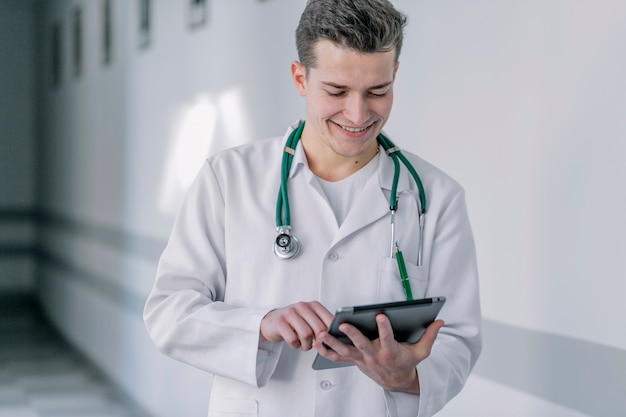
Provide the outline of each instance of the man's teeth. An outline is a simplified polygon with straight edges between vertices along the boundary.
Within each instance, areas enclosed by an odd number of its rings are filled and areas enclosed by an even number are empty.
[[[358,133],[366,130],[367,128],[368,127],[356,128],[352,128],[344,126],[341,126],[343,129],[348,131],[349,132],[354,133]]]

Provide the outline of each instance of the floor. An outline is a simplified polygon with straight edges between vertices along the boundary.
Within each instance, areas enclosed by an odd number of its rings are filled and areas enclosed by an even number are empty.
[[[37,306],[36,302],[27,296],[0,296],[0,417],[150,417],[135,406],[103,376],[101,372],[68,344],[60,336],[46,321]]]

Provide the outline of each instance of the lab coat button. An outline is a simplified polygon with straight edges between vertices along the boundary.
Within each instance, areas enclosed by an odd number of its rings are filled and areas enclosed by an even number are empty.
[[[333,262],[335,262],[339,259],[339,255],[335,252],[333,252],[328,255],[328,259]]]
[[[326,391],[331,389],[332,388],[332,384],[331,382],[327,380],[322,380],[320,384],[321,389]]]

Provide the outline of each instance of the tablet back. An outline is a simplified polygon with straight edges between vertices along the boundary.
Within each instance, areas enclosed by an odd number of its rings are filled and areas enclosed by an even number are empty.
[[[399,342],[416,343],[424,332],[427,326],[435,320],[445,301],[445,297],[433,297],[433,298],[349,307],[343,307],[338,309],[329,328],[329,333],[346,343],[351,343],[349,339],[338,329],[339,325],[346,322],[355,326],[367,337],[371,340],[378,338],[378,329],[375,319],[376,315],[382,313],[388,316],[394,331],[394,337]],[[316,370],[350,366],[350,363],[332,361],[317,354],[312,366]]]

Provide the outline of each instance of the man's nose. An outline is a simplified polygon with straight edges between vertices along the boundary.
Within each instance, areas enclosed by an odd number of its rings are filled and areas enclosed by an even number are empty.
[[[359,94],[353,94],[348,97],[346,102],[345,111],[345,117],[354,125],[351,127],[361,127],[369,118],[369,110],[368,106],[367,101],[364,97]]]

